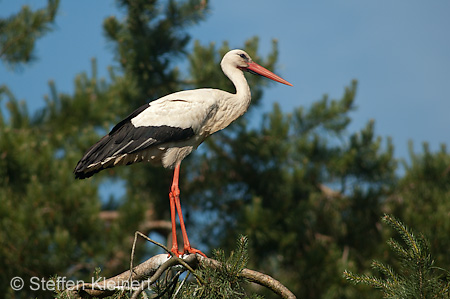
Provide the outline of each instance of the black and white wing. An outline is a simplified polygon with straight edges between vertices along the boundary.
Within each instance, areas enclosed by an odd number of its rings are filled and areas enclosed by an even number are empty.
[[[78,163],[74,171],[76,178],[83,179],[91,176],[104,169],[120,165],[126,165],[152,159],[159,160],[165,152],[171,146],[183,147],[185,145],[192,145],[192,140],[201,130],[203,125],[216,110],[214,102],[204,100],[198,100],[199,93],[195,99],[189,92],[180,92],[165,97],[140,107],[119,123],[105,136],[90,148]]]

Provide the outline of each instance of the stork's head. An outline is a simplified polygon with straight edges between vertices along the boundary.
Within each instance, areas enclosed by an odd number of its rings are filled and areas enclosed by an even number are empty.
[[[251,57],[244,51],[239,49],[234,49],[236,50],[232,50],[225,54],[221,62],[221,65],[223,69],[229,66],[237,68],[243,71],[249,72],[253,74],[257,74],[278,82],[291,86],[292,84],[271,72],[263,67],[252,61]]]

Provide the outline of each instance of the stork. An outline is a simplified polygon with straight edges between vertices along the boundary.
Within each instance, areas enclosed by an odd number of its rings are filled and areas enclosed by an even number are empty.
[[[91,147],[87,151],[75,167],[74,172],[76,178],[83,179],[90,177],[101,170],[120,165],[127,165],[144,161],[161,164],[166,168],[174,168],[173,180],[169,194],[171,215],[172,235],[172,246],[171,251],[178,256],[188,253],[198,253],[205,256],[200,250],[191,247],[186,231],[180,204],[179,174],[182,160],[194,150],[210,135],[225,128],[235,120],[246,112],[251,102],[251,93],[243,72],[244,71],[260,75],[281,83],[291,86],[293,85],[253,61],[245,51],[236,49],[225,54],[221,62],[221,67],[225,75],[232,81],[236,90],[235,94],[220,90],[208,88],[182,91],[170,94],[142,106],[116,125],[110,132]],[[182,233],[184,248],[183,252],[179,252],[176,234],[176,211],[178,216]]]

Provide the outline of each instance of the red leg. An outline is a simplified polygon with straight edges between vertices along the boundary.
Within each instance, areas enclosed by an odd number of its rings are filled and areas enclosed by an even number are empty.
[[[172,245],[171,252],[172,252],[177,256],[179,256],[183,254],[178,251],[178,246],[176,232],[176,223],[175,208],[176,210],[175,198],[172,192],[170,192],[169,195],[170,205],[171,213],[172,233]]]
[[[199,250],[192,248],[189,241],[186,230],[183,218],[180,201],[179,197],[180,193],[178,184],[179,180],[180,164],[177,164],[176,168],[175,166],[173,181],[170,194],[171,198],[171,214],[173,218],[172,223],[172,231],[174,231],[174,224],[175,226],[174,215],[175,211],[172,207],[172,202],[174,203],[178,214],[181,229],[183,238],[184,248],[184,253],[188,252],[189,253],[198,253],[206,257],[206,255]],[[174,252],[174,248],[172,246],[172,252]],[[178,251],[178,248],[175,249]],[[173,196],[173,201],[172,199]]]

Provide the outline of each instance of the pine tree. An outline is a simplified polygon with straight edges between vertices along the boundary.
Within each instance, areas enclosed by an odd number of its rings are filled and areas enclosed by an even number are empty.
[[[356,284],[362,283],[380,289],[383,293],[383,298],[450,298],[450,272],[436,266],[430,251],[429,243],[423,235],[418,235],[413,232],[401,222],[388,214],[383,217],[383,222],[388,225],[393,229],[401,236],[402,243],[392,238],[387,242],[391,250],[398,256],[401,268],[400,273],[396,272],[393,267],[376,260],[372,262],[372,267],[383,275],[383,278],[365,275],[358,275],[348,271],[344,271],[344,277]]]
[[[181,79],[173,58],[185,56],[189,36],[184,30],[202,18],[207,8],[207,1],[166,2],[124,1],[119,4],[128,14],[121,22],[112,17],[104,21],[105,30],[111,42],[116,44],[116,56],[120,66],[111,68],[108,79],[98,79],[95,59],[92,63],[91,76],[84,73],[77,75],[74,81],[75,91],[73,95],[58,92],[55,82],[50,82],[50,92],[43,109],[32,115],[28,112],[25,104],[19,103],[6,87],[2,87],[1,94],[7,98],[9,118],[4,120],[5,111],[0,111],[0,126],[1,180],[0,197],[2,204],[0,211],[2,248],[0,252],[2,267],[7,269],[2,275],[0,291],[19,297],[31,295],[46,295],[45,291],[33,291],[28,288],[14,294],[8,283],[13,276],[21,276],[27,283],[33,276],[48,280],[53,276],[73,277],[88,281],[94,268],[100,266],[105,277],[126,268],[129,263],[129,252],[134,231],[156,220],[168,218],[168,202],[167,195],[171,172],[139,164],[132,171],[124,167],[106,172],[89,181],[74,181],[72,171],[74,166],[82,153],[115,123],[144,102],[192,84]],[[99,187],[110,182],[120,180],[127,181],[127,195],[118,204],[114,201],[101,205],[98,192]],[[137,258],[150,251],[145,246],[138,246]]]
[[[418,228],[429,240],[436,263],[447,269],[450,269],[450,262],[449,255],[450,241],[448,237],[450,230],[450,219],[448,213],[450,209],[450,155],[447,151],[446,146],[442,145],[440,149],[435,152],[431,151],[428,144],[424,142],[421,152],[414,152],[412,142],[410,145],[410,162],[404,162],[405,174],[400,180],[395,193],[388,201],[387,211],[402,219],[410,225]]]
[[[30,7],[25,5],[21,8],[20,12],[5,19],[0,19],[0,59],[8,66],[12,68],[20,67],[22,65],[32,62],[35,58],[34,49],[36,40],[53,30],[52,23],[53,25],[59,4],[59,0],[48,0],[48,4],[46,8],[32,11]]]
[[[198,284],[194,282],[189,282],[181,290],[179,298],[258,298],[255,296],[248,296],[245,291],[244,286],[249,282],[239,274],[245,269],[248,263],[248,239],[242,235],[238,239],[236,250],[232,251],[228,257],[225,254],[223,250],[215,250],[212,257],[222,265],[218,268],[200,268],[197,272],[198,277],[202,278],[205,283],[203,284]]]
[[[215,240],[210,246],[228,248],[237,234],[243,233],[249,237],[250,266],[265,273],[275,275],[281,280],[299,297],[312,298],[334,298],[354,292],[343,285],[340,275],[347,263],[353,263],[363,268],[367,263],[352,254],[362,250],[365,257],[376,253],[381,235],[377,228],[383,201],[390,193],[395,180],[396,163],[393,157],[393,147],[389,139],[384,147],[381,138],[374,135],[374,122],[370,122],[359,132],[348,134],[346,130],[350,120],[348,113],[353,110],[356,92],[356,82],[352,82],[351,86],[346,88],[341,99],[332,101],[326,96],[307,109],[301,107],[288,114],[282,112],[279,106],[275,105],[272,112],[266,115],[258,128],[251,127],[245,120],[239,123],[231,130],[224,131],[207,143],[209,151],[199,160],[201,172],[193,177],[203,179],[192,183],[199,189],[188,192],[213,214],[218,212],[217,220],[205,224],[204,242]]]
[[[33,276],[48,280],[55,275],[89,280],[93,269],[99,266],[104,268],[103,275],[109,275],[125,268],[128,264],[133,232],[149,222],[146,215],[153,196],[146,197],[139,191],[150,186],[167,186],[166,182],[159,184],[157,179],[151,184],[144,182],[142,187],[129,192],[137,195],[119,206],[113,203],[108,205],[113,211],[105,211],[99,199],[98,189],[104,182],[101,177],[88,181],[74,181],[72,169],[84,151],[122,117],[137,107],[137,103],[148,97],[148,93],[134,88],[148,75],[115,67],[110,69],[110,76],[107,80],[98,78],[94,59],[91,77],[84,73],[77,75],[74,81],[75,91],[73,95],[59,93],[55,83],[50,83],[50,94],[46,98],[46,107],[31,116],[24,103],[19,103],[6,87],[2,86],[0,96],[7,98],[8,114],[0,110],[0,199],[2,203],[0,213],[1,266],[6,270],[1,273],[0,292],[18,297],[24,297],[48,294],[41,290],[34,292],[26,287],[22,292],[14,293],[8,284],[11,278],[18,275],[28,283]],[[137,33],[124,30],[116,34],[133,40],[132,35],[143,32],[164,30],[158,40],[160,50],[155,52],[155,45],[139,55],[147,55],[146,65],[150,68],[159,64],[160,69],[167,67],[162,73],[152,72],[152,80],[143,85],[150,86],[159,80],[158,91],[162,93],[170,89],[180,88],[175,64],[167,65],[168,57],[183,54],[189,35],[181,35],[182,29],[199,19],[208,4],[203,1],[156,3],[148,6],[148,1],[133,1],[120,3],[129,14],[125,20],[132,23],[139,17],[143,20],[133,27]],[[33,47],[32,41],[47,31],[56,14],[57,1],[50,1],[48,11],[40,10],[33,13],[26,7],[16,16],[2,22],[2,58],[11,63],[29,63]],[[14,40],[14,34],[21,25],[29,40]],[[124,59],[132,57],[140,43],[135,43],[130,46]],[[114,20],[110,18],[104,23],[108,33],[115,32],[107,25]],[[162,198],[167,199],[167,188],[160,192]],[[23,53],[17,51],[25,45],[27,49]],[[155,199],[159,191],[150,190]],[[27,23],[30,17],[34,20],[32,26]],[[12,48],[18,57],[9,55]],[[109,212],[116,212],[112,220]],[[134,200],[141,195],[142,201]],[[165,15],[159,12],[164,7]],[[160,209],[164,210],[168,200]],[[116,21],[114,25],[122,25]],[[138,253],[146,251],[142,248]]]
[[[347,267],[358,273],[368,268],[370,261],[384,253],[385,232],[380,229],[380,217],[386,210],[417,226],[429,236],[431,248],[438,264],[448,268],[448,170],[449,160],[445,148],[434,154],[425,147],[423,153],[412,155],[403,177],[398,179],[391,140],[376,136],[374,120],[356,132],[349,132],[350,115],[355,109],[357,82],[351,82],[339,99],[331,99],[326,95],[308,107],[300,107],[285,113],[278,104],[260,119],[257,110],[270,81],[256,76],[248,76],[252,91],[252,104],[248,113],[222,132],[217,133],[184,162],[181,180],[182,200],[190,236],[194,242],[236,253],[228,260],[220,253],[216,257],[240,270],[244,266],[272,275],[284,283],[300,298],[377,298],[378,293],[353,288],[340,275]],[[147,233],[152,229],[166,235],[168,229],[154,224],[169,219],[167,194],[172,171],[141,164],[107,170],[86,181],[73,181],[72,169],[84,151],[124,117],[142,104],[180,89],[210,87],[233,91],[233,86],[218,67],[221,57],[230,48],[228,43],[203,45],[194,41],[192,54],[187,52],[191,39],[188,29],[202,20],[208,13],[208,1],[118,1],[125,18],[109,17],[104,22],[104,31],[115,52],[115,65],[109,69],[109,78],[98,78],[94,59],[91,72],[78,74],[74,79],[75,93],[58,93],[57,82],[51,82],[45,108],[33,114],[2,85],[0,93],[9,112],[0,111],[0,245],[0,293],[17,297],[49,296],[38,292],[12,292],[9,283],[12,276],[49,278],[59,276],[90,280],[95,268],[100,267],[102,276],[108,277],[128,268],[133,234],[138,228]],[[27,51],[20,52],[21,43],[9,43],[13,35],[7,21],[1,20],[0,58],[13,66],[30,62],[33,43],[23,42]],[[26,37],[33,41],[48,32],[55,20],[57,1],[49,1],[48,9],[35,12],[39,20]],[[259,40],[253,36],[242,47],[259,63],[276,72],[278,50],[276,40],[266,58],[258,54]],[[101,201],[98,189],[122,182],[126,186],[125,195]],[[154,253],[153,247],[138,242],[135,263]],[[233,278],[229,281],[238,281],[231,290],[250,294],[256,290]],[[240,233],[248,236],[248,244],[235,250],[235,240]],[[211,286],[230,273],[221,271],[199,275],[217,275]],[[189,73],[185,74],[176,65],[188,61]],[[187,284],[185,291],[200,290],[204,285]],[[20,13],[10,20],[11,25],[19,19]],[[13,56],[5,54],[16,46]],[[268,298],[274,295],[262,292]],[[17,53],[23,58],[14,58]]]

